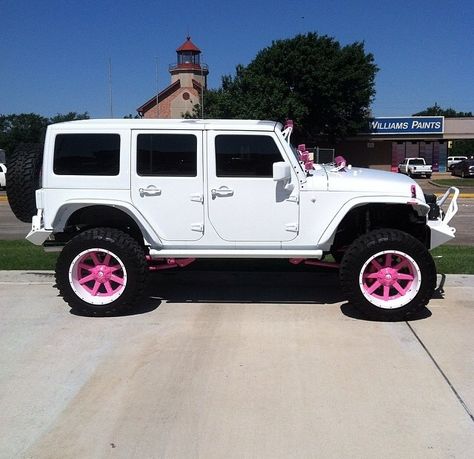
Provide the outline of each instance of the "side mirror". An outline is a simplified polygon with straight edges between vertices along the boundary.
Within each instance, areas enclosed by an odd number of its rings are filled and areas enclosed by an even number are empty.
[[[287,192],[292,192],[295,186],[291,182],[291,170],[290,165],[285,162],[277,162],[273,164],[273,180],[279,182],[283,182],[283,187]]]
[[[273,163],[273,180],[276,181],[289,181],[291,178],[291,172],[290,165],[285,162],[275,162],[277,163]]]

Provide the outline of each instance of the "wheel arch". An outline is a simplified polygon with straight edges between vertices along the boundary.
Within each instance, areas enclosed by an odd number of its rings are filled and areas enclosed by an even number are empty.
[[[391,228],[401,230],[413,236],[429,248],[430,238],[430,232],[425,215],[430,207],[420,202],[402,202],[398,199],[388,200],[371,198],[370,201],[354,200],[348,202],[342,207],[324,231],[318,243],[319,246],[332,247],[341,243],[348,245],[358,237],[372,230],[382,228]]]
[[[137,211],[124,205],[115,203],[99,204],[79,202],[65,204],[58,209],[56,216],[53,222],[53,227],[56,235],[61,234],[65,240],[69,240],[70,238],[83,231],[95,227],[106,227],[120,229],[135,238],[141,245],[151,245],[155,246],[161,244],[157,235],[144,219],[137,216]]]

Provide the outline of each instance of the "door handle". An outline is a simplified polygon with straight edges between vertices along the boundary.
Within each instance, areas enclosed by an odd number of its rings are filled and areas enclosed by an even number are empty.
[[[234,194],[234,190],[230,189],[226,187],[221,187],[217,189],[211,189],[211,195],[213,199],[217,197],[222,197],[231,196]]]
[[[161,195],[162,191],[162,190],[152,185],[151,185],[146,188],[140,188],[139,191],[141,197],[148,196],[157,196]]]

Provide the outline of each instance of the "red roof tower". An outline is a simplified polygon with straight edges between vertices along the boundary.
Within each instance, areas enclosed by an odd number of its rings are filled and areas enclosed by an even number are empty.
[[[177,55],[177,62],[170,65],[169,70],[172,76],[172,82],[175,76],[181,73],[192,73],[196,77],[200,77],[200,83],[206,88],[206,78],[208,74],[208,68],[206,64],[202,64],[200,61],[201,50],[191,41],[191,37],[189,35],[185,41],[181,46],[176,49]]]

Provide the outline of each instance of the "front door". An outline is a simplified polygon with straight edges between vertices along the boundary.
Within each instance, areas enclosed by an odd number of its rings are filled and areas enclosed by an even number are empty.
[[[298,235],[299,227],[299,191],[295,173],[290,184],[286,189],[284,183],[274,181],[272,177],[273,163],[285,160],[272,133],[263,133],[221,132],[209,131],[207,143],[208,147],[208,181],[207,192],[209,219],[211,224],[220,237],[226,241],[247,242],[271,242],[290,241]]]
[[[154,228],[161,239],[172,241],[194,241],[200,239],[203,235],[204,228],[203,191],[202,131],[187,131],[177,130],[163,131],[144,130],[132,132],[132,159],[131,188],[132,202]]]

